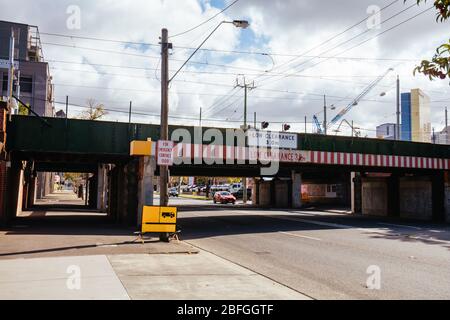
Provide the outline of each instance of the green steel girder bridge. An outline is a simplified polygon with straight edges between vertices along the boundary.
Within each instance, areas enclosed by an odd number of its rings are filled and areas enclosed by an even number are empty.
[[[332,181],[339,179],[346,185],[346,202],[351,204],[354,213],[385,215],[402,215],[404,211],[407,217],[450,221],[450,189],[449,185],[450,147],[442,145],[350,137],[330,136],[311,134],[297,134],[297,150],[280,150],[280,168],[274,181],[268,182],[263,179],[257,179],[255,204],[263,206],[297,208],[301,206],[301,185],[311,179],[328,179]],[[131,224],[136,223],[136,214],[140,205],[138,199],[139,183],[142,179],[142,162],[137,158],[130,156],[130,142],[136,140],[159,141],[159,125],[152,125],[56,118],[43,118],[15,115],[7,126],[6,149],[10,156],[11,165],[10,204],[18,203],[16,195],[20,187],[20,171],[31,188],[35,184],[32,172],[85,172],[100,176],[103,164],[113,165],[108,167],[108,212],[116,221]],[[172,166],[170,171],[173,176],[261,177],[261,164],[253,164],[247,161],[243,164],[184,164]],[[216,148],[208,150],[210,141],[204,141],[204,145],[177,144],[177,154],[183,157],[194,158],[199,154],[215,154]],[[239,159],[240,152],[235,145],[219,146],[223,159]],[[184,128],[194,137],[195,127],[176,127],[169,128],[169,137],[175,129]],[[92,196],[92,207],[98,202],[97,196]],[[99,189],[95,180],[92,189]],[[34,190],[26,189],[30,196]],[[15,212],[10,212],[8,216],[13,217]],[[225,135],[225,129],[219,129]],[[159,175],[156,167],[155,175]],[[211,128],[201,128],[205,131]]]
[[[13,116],[12,122],[8,123],[7,151],[15,154],[18,159],[25,160],[33,159],[39,162],[57,162],[62,163],[76,162],[87,163],[98,160],[104,163],[129,161],[130,142],[134,140],[146,140],[150,137],[154,142],[159,139],[159,125],[131,124],[125,123],[54,118],[44,118],[46,123],[37,117],[23,116]],[[349,137],[314,135],[316,134],[298,134],[298,150],[309,152],[309,160],[304,165],[310,164],[327,166],[332,165],[372,167],[379,169],[387,168],[396,169],[404,168],[415,169],[449,169],[450,150],[449,146],[433,144]],[[185,127],[191,133],[194,137],[194,127]],[[180,127],[171,127],[170,132]],[[296,165],[290,161],[286,165]],[[78,170],[83,169],[78,165]]]

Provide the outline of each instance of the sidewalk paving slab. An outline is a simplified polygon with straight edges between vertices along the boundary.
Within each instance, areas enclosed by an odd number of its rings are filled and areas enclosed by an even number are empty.
[[[67,257],[47,258],[7,260],[0,261],[0,300],[7,300],[98,300],[102,299],[111,300],[128,300],[129,297],[127,293],[110,264],[106,256]],[[70,277],[76,274],[69,267],[79,267],[80,273],[80,289],[70,290],[67,283],[73,283]]]
[[[131,298],[141,300],[149,299],[154,300],[162,300],[166,299],[173,300],[302,300],[310,299],[300,293],[226,260],[201,250],[199,254],[191,255],[117,255],[108,257],[113,267],[126,289]]]

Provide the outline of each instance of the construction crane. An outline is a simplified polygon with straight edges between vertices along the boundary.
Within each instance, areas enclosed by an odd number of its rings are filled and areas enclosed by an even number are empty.
[[[327,129],[331,127],[337,123],[354,107],[358,105],[360,101],[372,91],[390,72],[394,70],[393,68],[389,68],[385,73],[380,76],[366,87],[363,92],[358,95],[349,105],[340,112],[332,119],[330,123],[326,124]],[[316,115],[314,115],[313,119],[316,126],[319,134],[323,134],[324,130],[318,119]]]

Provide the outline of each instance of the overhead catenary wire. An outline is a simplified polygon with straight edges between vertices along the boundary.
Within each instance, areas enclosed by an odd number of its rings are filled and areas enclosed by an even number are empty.
[[[366,29],[368,30],[363,31],[348,39],[336,45],[321,52],[319,56],[326,54],[345,45],[362,36],[372,31],[371,29]],[[378,27],[393,19],[398,16],[416,6],[416,4],[413,4],[394,14],[393,15],[377,24],[376,27]],[[301,72],[305,71],[305,69],[301,70],[302,71],[296,70],[295,72],[291,72],[286,75],[282,76],[280,79],[274,80],[276,82],[286,78],[295,74]],[[291,68],[297,68],[315,60],[315,58],[310,58],[295,66]],[[315,66],[331,59],[331,57],[326,59],[319,62],[314,65],[306,68],[309,69]],[[337,58],[341,53],[333,56],[333,57]],[[267,81],[271,78],[266,78],[262,82]],[[352,47],[352,49],[358,46],[363,45],[361,44],[356,46]],[[394,28],[390,28],[389,31]],[[350,50],[344,51],[346,52]],[[276,77],[276,75],[273,76]],[[373,39],[375,38],[370,38]]]
[[[181,36],[191,32],[195,30],[213,20],[220,15],[232,7],[238,2],[241,0],[234,0],[234,1],[224,8],[219,12],[210,18],[191,28],[182,32],[176,33],[176,34],[169,37],[169,38],[173,38]]]

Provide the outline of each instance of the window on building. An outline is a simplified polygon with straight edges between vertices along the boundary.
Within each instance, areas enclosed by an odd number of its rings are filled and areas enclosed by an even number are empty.
[[[32,77],[26,76],[22,76],[24,77],[20,77],[20,88],[21,92],[28,93],[32,93],[33,89]]]
[[[32,81],[32,77],[28,76],[21,76],[20,79],[20,91],[24,93],[32,93],[33,84]],[[5,93],[8,89],[8,74],[3,74],[2,89]],[[15,82],[13,87],[13,91],[16,92],[17,90],[16,82]]]

